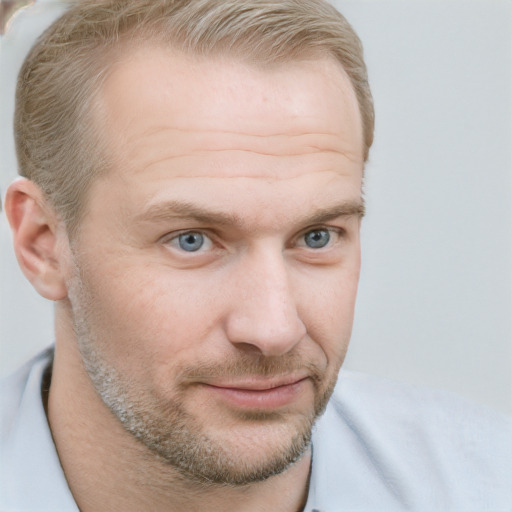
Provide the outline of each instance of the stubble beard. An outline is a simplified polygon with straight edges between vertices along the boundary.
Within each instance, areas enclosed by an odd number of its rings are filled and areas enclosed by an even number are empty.
[[[253,461],[244,456],[243,449],[234,454],[225,443],[212,437],[187,410],[179,395],[172,401],[167,399],[165,403],[149,392],[144,393],[134,387],[101,353],[97,337],[90,327],[93,316],[93,299],[77,272],[70,289],[75,332],[84,365],[93,385],[104,403],[126,430],[145,446],[161,462],[173,468],[188,481],[205,485],[220,485],[241,486],[263,481],[284,471],[300,459],[307,451],[310,445],[314,422],[323,412],[332,393],[336,380],[335,376],[321,391],[322,373],[317,367],[310,367],[315,394],[314,406],[308,415],[296,415],[291,420],[278,413],[245,413],[245,422],[264,422],[275,427],[276,435],[282,436],[278,447],[263,460]],[[287,369],[297,368],[297,357],[260,359],[244,359],[219,371],[230,374],[255,374],[272,375]],[[205,368],[193,368],[188,373],[204,372]],[[230,428],[226,426],[225,438],[230,439]],[[255,439],[255,445],[261,444]]]

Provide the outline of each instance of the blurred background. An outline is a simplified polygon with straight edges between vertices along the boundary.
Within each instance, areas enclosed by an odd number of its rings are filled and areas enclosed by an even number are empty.
[[[8,23],[10,19],[16,12],[22,8],[27,6],[33,3],[33,0],[2,0],[0,3],[0,34],[3,34]]]
[[[376,137],[366,171],[365,188],[367,215],[363,223],[363,266],[353,336],[345,368],[452,391],[512,415],[512,2],[505,0],[339,0],[333,2],[350,21],[363,41],[376,107]],[[19,271],[10,244],[10,236],[4,213],[0,213],[0,375],[11,371],[53,340],[52,305],[36,294]],[[17,175],[12,133],[15,78],[23,58],[39,34],[65,8],[60,0],[39,0],[35,2],[2,2],[0,12],[0,194],[3,199],[7,185]]]

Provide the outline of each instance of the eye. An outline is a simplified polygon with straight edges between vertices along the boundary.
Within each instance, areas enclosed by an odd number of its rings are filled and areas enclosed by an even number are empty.
[[[194,232],[190,232],[179,235],[178,239],[179,247],[185,251],[190,252],[194,252],[200,249],[204,244],[204,236],[200,233]]]
[[[326,247],[329,243],[331,239],[331,235],[329,229],[315,229],[304,234],[304,242],[307,247],[314,249],[320,249]]]
[[[186,231],[188,232],[183,232],[178,235],[171,238],[168,242],[173,248],[190,253],[196,252],[202,249],[205,250],[211,248],[212,244],[211,240],[207,236],[200,232],[196,231]]]

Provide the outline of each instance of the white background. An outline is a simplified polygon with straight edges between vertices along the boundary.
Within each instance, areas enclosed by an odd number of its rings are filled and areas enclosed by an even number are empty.
[[[366,173],[367,216],[363,228],[363,268],[352,343],[345,367],[406,381],[444,388],[512,414],[512,3],[507,0],[338,0],[334,4],[346,15],[363,41],[377,113],[376,136]],[[53,340],[51,305],[38,297],[18,270],[10,244],[4,213],[0,213],[0,373],[6,373]],[[22,59],[35,37],[60,9],[59,2],[41,0],[11,23],[10,30],[2,40],[0,114],[0,188],[2,193],[15,174],[11,127],[15,76]]]

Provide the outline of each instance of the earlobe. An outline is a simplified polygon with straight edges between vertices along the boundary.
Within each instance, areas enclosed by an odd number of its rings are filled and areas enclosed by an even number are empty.
[[[47,202],[40,188],[28,179],[20,178],[11,184],[6,193],[5,206],[5,211],[13,233],[13,243],[18,262],[24,274],[39,294],[48,299],[56,301],[66,298],[67,294],[65,283],[64,267],[61,260],[63,256],[60,250],[58,227],[60,223],[54,210]]]

